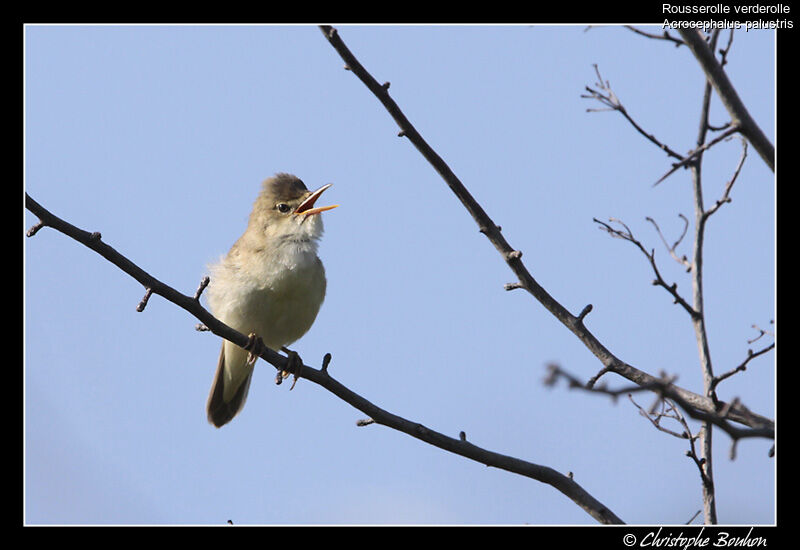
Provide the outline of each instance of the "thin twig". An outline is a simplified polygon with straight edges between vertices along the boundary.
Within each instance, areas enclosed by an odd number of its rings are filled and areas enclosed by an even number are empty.
[[[210,282],[210,278],[208,276],[204,276],[201,281],[195,293],[194,298],[198,302],[203,292]]]
[[[675,47],[679,47],[686,44],[682,40],[673,36],[666,30],[661,34],[650,33],[639,29],[630,25],[624,25],[624,29],[625,28],[635,33],[646,37],[651,39],[662,40],[674,43]]]
[[[729,34],[728,41],[725,47],[718,50],[718,52],[720,55],[720,66],[723,67],[727,64],[727,56],[729,53],[732,46],[734,34],[734,29],[730,29]]]
[[[766,353],[775,348],[775,344],[774,342],[769,345],[755,352],[752,350],[748,350],[748,354],[745,360],[737,366],[730,370],[720,375],[715,376],[712,382],[712,389],[715,390],[717,385],[721,382],[739,372],[745,371],[749,362],[757,357]]]
[[[686,522],[686,525],[688,525],[692,523],[696,517],[702,513],[702,510],[697,510],[693,516]]]
[[[706,151],[718,143],[724,140],[735,133],[740,132],[740,126],[736,124],[732,124],[721,134],[714,139],[706,143],[692,151],[686,156],[681,158],[679,162],[673,164],[671,169],[657,180],[653,185],[654,187],[658,185],[679,169],[685,167],[690,166],[701,155]]]
[[[648,251],[639,240],[634,237],[630,229],[622,222],[613,218],[608,221],[615,222],[624,227],[624,231],[612,227],[608,224],[593,217],[593,221],[602,226],[601,228],[607,232],[613,237],[622,239],[630,242],[636,246],[647,258],[652,268],[656,278],[652,283],[655,286],[660,286],[667,290],[673,297],[675,304],[678,304],[685,309],[690,316],[694,317],[698,314],[694,309],[677,291],[677,283],[668,284],[661,275],[656,263],[654,250]]]
[[[653,218],[649,217],[644,218],[654,226],[665,247],[668,251],[674,260],[687,268],[687,272],[691,270],[691,265],[685,255],[679,258],[676,252],[677,246],[681,243],[687,232],[689,225],[689,220],[684,215],[679,213],[678,215],[684,222],[684,227],[681,234],[671,246],[667,244],[667,242],[658,225]]]
[[[641,416],[645,417],[656,429],[660,431],[681,439],[694,438],[688,430],[688,426],[685,425],[685,419],[683,422],[684,431],[680,432],[676,432],[664,426],[660,422],[662,418],[666,418],[678,421],[684,420],[674,403],[666,399],[659,399],[658,401],[663,408],[659,411],[654,413],[644,409],[634,400],[632,394],[628,394],[629,401],[638,409]]]
[[[136,311],[139,312],[143,312],[152,294],[152,289],[150,288],[146,288],[146,291],[144,296],[138,305],[137,304]]]
[[[736,167],[733,175],[726,185],[722,197],[716,201],[715,205],[705,211],[705,217],[708,218],[713,214],[724,204],[731,202],[730,193],[733,186],[736,181],[737,180],[747,156],[747,152],[748,148],[746,139],[741,138],[742,148],[742,153]]]
[[[751,344],[755,342],[766,335],[774,336],[773,332],[768,330],[762,329],[755,324],[751,327],[759,331],[759,335],[752,339],[748,339],[746,343]],[[774,320],[770,320],[769,323],[774,325]]]
[[[609,82],[603,79],[599,71],[597,64],[593,64],[598,80],[596,84],[600,91],[588,87],[584,87],[590,94],[580,96],[585,99],[593,99],[608,107],[602,110],[613,110],[619,112],[634,128],[638,132],[648,140],[666,153],[671,157],[682,160],[684,157],[659,140],[653,135],[647,132],[633,119],[614,92],[611,88]],[[601,110],[594,109],[588,108],[587,112],[597,112]]]

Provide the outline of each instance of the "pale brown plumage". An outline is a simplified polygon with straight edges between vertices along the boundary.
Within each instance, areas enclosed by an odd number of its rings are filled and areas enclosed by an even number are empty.
[[[311,193],[298,177],[281,173],[265,181],[253,207],[246,230],[220,262],[210,266],[211,278],[207,294],[212,313],[223,322],[242,333],[258,335],[266,346],[277,351],[300,338],[313,324],[325,295],[326,281],[324,269],[317,255],[317,242],[323,231],[320,213],[333,207],[314,207],[314,202],[328,186]],[[224,339],[207,404],[208,420],[217,428],[229,422],[244,406],[252,378],[254,361],[249,360],[247,351]]]

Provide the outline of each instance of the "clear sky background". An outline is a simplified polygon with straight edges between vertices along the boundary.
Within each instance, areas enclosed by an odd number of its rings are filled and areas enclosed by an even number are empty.
[[[326,231],[319,250],[328,276],[328,294],[314,327],[292,347],[313,367],[330,351],[330,373],[354,391],[389,411],[456,438],[461,430],[478,446],[566,472],[628,523],[685,523],[701,506],[700,480],[686,442],[657,431],[630,402],[542,384],[551,360],[586,381],[602,366],[575,337],[525,291],[504,291],[513,274],[446,185],[398,129],[383,107],[351,72],[315,26],[30,26],[25,28],[25,190],[51,212],[88,231],[100,231],[104,241],[162,281],[192,296],[209,264],[225,253],[242,232],[262,180],[278,171],[296,173],[311,189],[332,182],[323,202],[342,206],[324,215]],[[144,288],[98,255],[52,229],[25,242],[24,521],[36,524],[281,524],[595,524],[590,516],[549,485],[475,463],[379,425],[356,427],[363,414],[309,381],[274,386],[274,367],[259,361],[245,410],[219,431],[207,423],[204,408],[219,353],[219,337],[195,331],[196,319],[157,295],[137,314]],[[680,386],[702,392],[697,350],[690,318],[653,279],[648,261],[634,246],[600,232],[592,217],[622,219],[655,254],[664,277],[690,300],[690,275],[670,258],[646,215],[673,241],[684,227],[679,212],[693,219],[689,172],[680,171],[656,188],[651,184],[671,167],[665,154],[640,136],[617,112],[587,113],[599,105],[579,96],[595,81],[594,62],[638,123],[682,153],[695,145],[704,76],[688,49],[635,35],[622,27],[520,26],[338,26],[342,39],[379,82],[391,81],[390,95],[493,218],[539,283],[574,314],[591,302],[587,326],[615,355],[647,372],[677,374]],[[709,220],[705,258],[706,306],[712,357],[717,374],[733,368],[771,339],[748,343],[775,315],[775,187],[773,176],[752,147],[729,203]],[[718,430],[714,439],[718,512],[721,523],[772,523],[775,519],[775,463],[767,440],[742,440],[736,460],[729,460],[730,439]],[[774,32],[736,32],[726,70],[751,113],[774,143]],[[775,418],[775,353],[769,353],[718,388],[723,400],[739,396],[752,411]],[[706,204],[719,198],[740,157],[740,141],[735,139],[717,146],[704,158]],[[730,119],[715,97],[710,120],[719,126]],[[631,384],[616,376],[605,377],[612,388]],[[26,210],[22,233],[37,220]],[[648,407],[653,397],[638,393],[636,401]],[[688,238],[678,252],[691,254]]]

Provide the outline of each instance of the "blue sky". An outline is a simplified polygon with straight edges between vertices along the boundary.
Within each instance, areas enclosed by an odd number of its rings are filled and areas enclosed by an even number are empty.
[[[310,366],[332,353],[331,375],[378,406],[456,438],[462,429],[473,444],[566,472],[628,523],[685,523],[701,506],[700,483],[685,442],[659,432],[628,402],[541,384],[550,361],[586,380],[602,366],[576,338],[525,292],[502,289],[514,276],[452,193],[353,74],[314,26],[210,26],[29,26],[25,28],[25,190],[51,212],[86,230],[102,232],[103,240],[161,281],[191,295],[211,263],[239,238],[262,180],[279,171],[295,173],[311,188],[333,182],[326,199],[342,207],[324,214],[326,232],[319,251],[329,277],[326,301],[312,330],[293,346]],[[101,257],[51,229],[23,242],[25,277],[24,521],[36,524],[260,524],[594,524],[592,518],[552,487],[452,455],[388,428],[355,425],[364,415],[309,381],[275,387],[273,367],[259,362],[243,414],[219,431],[207,424],[204,407],[221,344],[215,335],[195,331],[196,319],[157,295],[137,314],[144,288]],[[593,303],[586,325],[616,356],[650,373],[673,373],[684,388],[702,391],[695,338],[689,318],[653,280],[648,262],[633,246],[600,232],[591,219],[621,218],[656,255],[662,274],[690,299],[691,279],[667,254],[647,215],[673,240],[683,228],[679,212],[693,219],[689,173],[682,170],[654,189],[651,184],[671,166],[665,154],[639,136],[616,112],[589,113],[583,87],[595,84],[594,62],[641,126],[680,152],[694,147],[704,79],[690,51],[616,27],[516,26],[338,26],[342,39],[379,82],[391,81],[391,96],[492,217],[539,283],[573,313]],[[706,305],[712,356],[717,374],[732,368],[768,341],[748,342],[775,317],[775,187],[772,175],[752,148],[731,198],[709,222],[706,243]],[[775,463],[766,440],[741,441],[736,460],[728,460],[730,439],[719,431],[714,439],[718,513],[722,523],[772,523],[775,519]],[[736,32],[726,71],[751,113],[774,143],[774,32]],[[775,418],[775,353],[770,353],[718,388],[723,400],[740,396],[749,409]],[[719,198],[739,159],[740,141],[732,139],[705,156],[706,204]],[[710,120],[721,125],[728,115],[715,99]],[[636,401],[647,407],[653,398],[638,393]],[[609,375],[612,388],[629,383]],[[37,222],[26,210],[24,228]]]

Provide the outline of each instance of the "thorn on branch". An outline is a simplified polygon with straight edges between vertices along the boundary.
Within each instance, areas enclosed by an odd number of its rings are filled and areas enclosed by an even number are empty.
[[[147,286],[145,295],[137,306],[136,309],[137,312],[142,312],[145,308],[147,304],[152,293],[152,289]],[[99,235],[99,233],[96,234]]]
[[[399,137],[404,137],[406,134],[405,130],[400,130],[397,135]]]
[[[201,295],[210,282],[210,278],[208,276],[204,276],[199,285],[193,298],[195,301],[199,301]]]
[[[361,419],[356,422],[357,427],[361,427],[369,425],[375,423],[375,422],[372,418],[369,418],[365,419]]]
[[[31,237],[35,235],[41,228],[45,227],[45,224],[41,221],[39,221],[29,229],[26,233],[26,237]]]
[[[201,323],[199,323],[195,325],[195,330],[199,332],[211,331],[210,330],[210,329],[205,325]]]
[[[742,127],[738,124],[733,124],[724,132],[712,140],[691,151],[685,156],[677,155],[678,162],[672,164],[672,168],[660,178],[652,185],[654,187],[658,185],[679,169],[682,168],[687,169],[698,164],[700,158],[704,152],[718,143],[729,138],[733,134],[739,132]]]
[[[390,86],[390,82],[389,81],[385,81],[381,86],[384,90],[388,90]]]
[[[324,355],[321,368],[323,372],[327,374],[327,372],[328,366],[332,358],[331,354],[329,352]]]
[[[686,523],[686,525],[688,525],[692,523],[696,517],[702,513],[702,510],[697,510],[697,511]]]
[[[503,288],[507,291],[516,290],[514,289],[524,288],[523,284],[519,282],[515,282],[511,283],[505,283]]]
[[[465,431],[460,431],[459,436],[460,441],[464,442],[468,441],[466,439],[466,435]]]
[[[582,323],[587,314],[592,311],[593,307],[592,304],[587,304],[582,310],[579,314],[577,318],[578,322]]]

